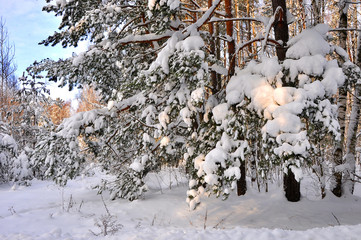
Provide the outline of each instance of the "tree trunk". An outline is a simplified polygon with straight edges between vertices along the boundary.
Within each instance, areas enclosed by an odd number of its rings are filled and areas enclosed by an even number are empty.
[[[289,39],[289,35],[287,22],[287,18],[286,11],[287,13],[286,5],[286,1],[284,0],[272,0],[273,13],[274,12],[275,12],[278,7],[281,7],[282,9],[283,10],[278,19],[275,19],[274,30],[275,34],[275,38],[277,41],[280,40],[284,43],[280,46],[279,44],[276,48],[277,56],[279,61],[284,61],[286,56],[286,45]]]
[[[228,79],[232,76],[234,75],[235,67],[235,60],[232,60],[235,52],[235,42],[233,38],[233,21],[227,21],[226,24],[226,32],[230,39],[228,42],[228,60],[229,68],[228,72],[229,74]],[[225,0],[225,8],[226,18],[233,18],[232,9],[232,0]]]
[[[334,159],[334,163],[336,170],[339,165],[343,164],[343,159],[344,147],[343,147],[345,136],[345,123],[347,96],[347,92],[345,88],[341,87],[339,90],[338,114],[338,119],[340,127],[340,140],[336,142],[335,146]],[[340,197],[342,194],[342,172],[338,171],[334,171],[333,178],[334,176],[334,187],[332,191],[334,195]],[[347,28],[348,23],[347,22],[347,16],[346,3],[343,1],[343,5],[339,5],[340,20],[339,21],[339,28]],[[340,31],[339,36],[339,45],[347,52],[346,40],[347,42],[347,31]]]
[[[211,36],[210,46],[210,50],[211,54],[216,55],[215,43],[214,38],[214,27],[213,23],[208,23],[209,33]],[[218,89],[217,75],[215,71],[211,71],[211,75],[210,76],[211,80],[210,80],[213,93],[215,93],[219,91],[221,89]],[[208,7],[209,9],[212,5],[212,0],[208,0]]]
[[[237,192],[238,196],[245,195],[247,190],[246,177],[246,167],[245,160],[243,160],[242,159],[240,168],[241,172],[241,177],[237,182]]]
[[[357,131],[360,115],[360,108],[361,88],[361,84],[358,82],[355,86],[355,94],[353,97],[353,102],[349,125],[348,126],[348,132],[347,134],[346,145],[345,164],[346,168],[342,177],[342,193],[345,194],[349,193],[353,195],[354,187],[354,182],[353,182],[355,170],[356,143],[357,137]]]
[[[300,182],[295,179],[295,175],[294,174],[289,167],[288,170],[287,174],[284,174],[284,185],[285,195],[288,201],[295,202],[299,201],[300,199]]]
[[[320,23],[321,18],[320,16],[321,14],[320,9],[321,11],[320,6],[320,2],[317,0],[312,0],[312,18],[313,22],[312,20],[312,25],[315,26]]]
[[[277,19],[275,19],[274,30],[275,34],[275,38],[277,41],[280,40],[283,42],[282,46],[277,46],[276,49],[277,56],[279,61],[284,61],[286,57],[286,45],[289,39],[289,35],[287,22],[287,18],[286,11],[287,13],[286,4],[286,0],[272,0],[272,4],[273,12],[275,13],[278,7],[282,8],[281,14],[279,14]],[[295,202],[300,200],[300,183],[296,180],[294,175],[288,165],[287,167],[287,173],[284,173],[284,185],[285,195],[288,201]],[[287,83],[283,83],[284,86]]]
[[[361,101],[360,103],[361,95],[361,83],[357,82],[355,85],[355,91],[353,97],[353,102],[352,107],[348,129],[346,143],[346,151],[345,164],[347,168],[342,179],[342,193],[349,193],[353,194],[354,190],[354,181],[356,152],[357,135],[357,131],[359,123],[360,115]],[[358,67],[361,67],[361,34],[359,34],[357,42],[357,54],[356,59]]]

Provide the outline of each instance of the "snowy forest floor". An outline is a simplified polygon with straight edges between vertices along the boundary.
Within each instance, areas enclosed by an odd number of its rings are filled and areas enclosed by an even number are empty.
[[[0,185],[0,239],[44,240],[115,239],[213,239],[221,240],[226,239],[258,240],[273,239],[360,239],[361,233],[361,184],[356,184],[355,195],[341,198],[333,197],[331,193],[323,200],[316,199],[315,189],[309,180],[305,179],[302,185],[303,200],[296,203],[286,202],[281,187],[272,184],[268,193],[259,193],[255,186],[249,186],[246,196],[238,197],[233,193],[227,201],[222,201],[212,196],[208,198],[203,198],[200,206],[194,211],[190,211],[185,201],[187,188],[185,180],[178,172],[168,170],[156,175],[151,175],[147,181],[149,188],[144,199],[129,202],[125,200],[110,201],[107,194],[99,195],[92,187],[99,182],[102,174],[97,172],[92,176],[78,178],[69,182],[66,187],[61,188],[49,181],[33,181],[31,187],[19,187],[15,188],[7,184]],[[104,237],[104,225],[108,226],[108,235]]]

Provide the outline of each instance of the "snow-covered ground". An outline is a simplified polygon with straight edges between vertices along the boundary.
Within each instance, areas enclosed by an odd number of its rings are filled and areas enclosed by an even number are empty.
[[[6,184],[0,186],[0,239],[53,240],[64,239],[165,239],[215,239],[219,240],[228,239],[256,240],[273,239],[355,239],[360,239],[361,233],[361,197],[361,187],[357,185],[356,192],[358,196],[351,196],[344,198],[336,198],[329,194],[324,200],[311,200],[305,197],[298,203],[287,202],[277,186],[271,186],[270,193],[258,193],[255,187],[249,186],[249,190],[246,196],[240,197],[233,195],[226,201],[222,201],[213,196],[209,198],[202,198],[202,204],[194,211],[190,211],[185,201],[187,187],[182,177],[175,172],[167,170],[161,175],[153,175],[148,178],[149,190],[146,194],[144,199],[131,202],[123,200],[109,201],[107,195],[100,196],[92,187],[100,180],[100,173],[90,177],[83,177],[69,182],[68,186],[61,188],[48,181],[33,181],[32,186],[15,188]],[[307,188],[303,187],[303,194],[310,197],[314,194],[311,185],[307,184]],[[108,235],[104,236],[103,225],[108,225]],[[173,186],[169,190],[170,180]]]

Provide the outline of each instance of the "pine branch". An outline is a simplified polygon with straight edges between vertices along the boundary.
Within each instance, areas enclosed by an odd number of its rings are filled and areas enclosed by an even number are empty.
[[[119,37],[120,35],[130,24],[136,20],[142,18],[140,17],[136,17],[132,19],[125,24],[124,24],[122,29],[121,30],[118,34]]]
[[[147,124],[135,117],[134,115],[130,114],[130,115],[133,119],[137,121],[142,125],[149,128],[158,129],[156,127],[147,125]]]

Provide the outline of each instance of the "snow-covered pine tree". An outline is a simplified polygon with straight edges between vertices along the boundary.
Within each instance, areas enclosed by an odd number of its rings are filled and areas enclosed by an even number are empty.
[[[261,138],[256,139],[259,143],[262,161],[268,161],[266,169],[273,166],[281,165],[284,172],[288,174],[292,171],[298,183],[302,177],[302,168],[311,163],[311,155],[317,153],[318,138],[328,136],[334,139],[339,138],[339,126],[337,120],[337,109],[333,97],[339,87],[343,84],[345,77],[336,60],[327,60],[326,58],[334,49],[326,40],[328,29],[327,25],[319,25],[313,28],[305,30],[300,34],[289,41],[285,61],[281,64],[277,58],[264,57],[257,61],[251,61],[243,70],[237,69],[236,74],[230,81],[226,89],[226,103],[222,103],[213,108],[213,118],[220,123],[223,129],[222,136],[216,147],[200,159],[196,160],[198,181],[210,185],[208,189],[220,189],[227,193],[227,185],[219,183],[229,177],[232,168],[234,180],[239,179],[239,166],[239,159],[248,154],[245,146],[250,145],[254,149],[254,133],[241,132],[242,128],[238,128],[239,134],[243,135],[236,138],[237,134],[233,135],[231,139],[228,135],[235,115],[242,116],[247,109],[247,116],[254,116],[261,124]],[[191,207],[199,201],[198,196],[203,190],[203,184],[189,192]],[[233,146],[236,148],[228,148],[226,152],[224,146]],[[237,139],[244,139],[236,145]],[[264,170],[258,174],[268,174]],[[189,187],[197,186],[197,181]],[[241,109],[234,113],[235,108]],[[240,124],[245,122],[243,117]],[[255,132],[253,128],[248,130]],[[258,162],[258,170],[261,170]]]
[[[18,147],[16,142],[15,141],[8,133],[8,128],[5,123],[1,121],[0,124],[0,182],[2,183],[11,181],[13,178],[13,162],[15,161],[17,154]]]
[[[45,107],[47,103],[47,98],[45,95],[49,91],[45,88],[43,83],[36,83],[34,79],[30,79],[27,77],[23,77],[18,80],[23,84],[16,93],[9,105],[6,117],[7,125],[7,131],[3,137],[4,143],[1,147],[6,147],[11,148],[11,161],[5,161],[2,163],[8,167],[7,181],[13,181],[20,184],[29,184],[31,179],[34,177],[34,173],[31,164],[30,158],[33,153],[34,148],[44,130],[48,127],[50,121],[45,112]],[[8,150],[3,153],[8,156],[10,154],[5,154]]]
[[[79,123],[83,118],[78,114],[79,119],[72,118],[77,124],[72,125],[81,134],[97,134],[97,141],[88,141],[88,145],[94,150],[105,168],[111,168],[113,172],[120,168],[124,174],[119,174],[118,181],[124,177],[136,180],[137,188],[141,188],[142,177],[151,170],[157,169],[164,163],[175,167],[182,160],[187,140],[199,121],[194,121],[189,126],[190,117],[202,112],[208,68],[208,57],[200,29],[210,17],[221,1],[216,1],[203,17],[192,24],[181,22],[180,1],[148,1],[127,2],[117,1],[90,1],[86,3],[79,1],[64,2],[58,1],[45,7],[44,10],[51,11],[63,16],[60,32],[53,35],[43,42],[45,45],[60,43],[64,46],[71,45],[76,46],[80,40],[87,38],[92,42],[87,52],[72,58],[55,62],[46,60],[32,66],[31,71],[38,74],[45,69],[52,80],[59,79],[61,85],[68,84],[72,87],[77,85],[90,84],[100,91],[104,101],[111,99],[119,102],[110,101],[108,108],[96,113],[99,118],[104,117],[106,127],[95,130],[90,130],[94,122],[90,121]],[[113,196],[125,197],[133,200],[138,195],[126,194],[121,183],[132,183],[124,179],[115,184],[119,190],[115,190]],[[67,130],[72,121],[66,121],[62,126]],[[105,153],[110,153],[116,160],[112,158],[104,158]],[[119,119],[127,118],[123,124],[119,123]],[[118,153],[128,151],[125,156]],[[139,137],[144,139],[139,142]],[[134,176],[139,176],[139,180]]]

